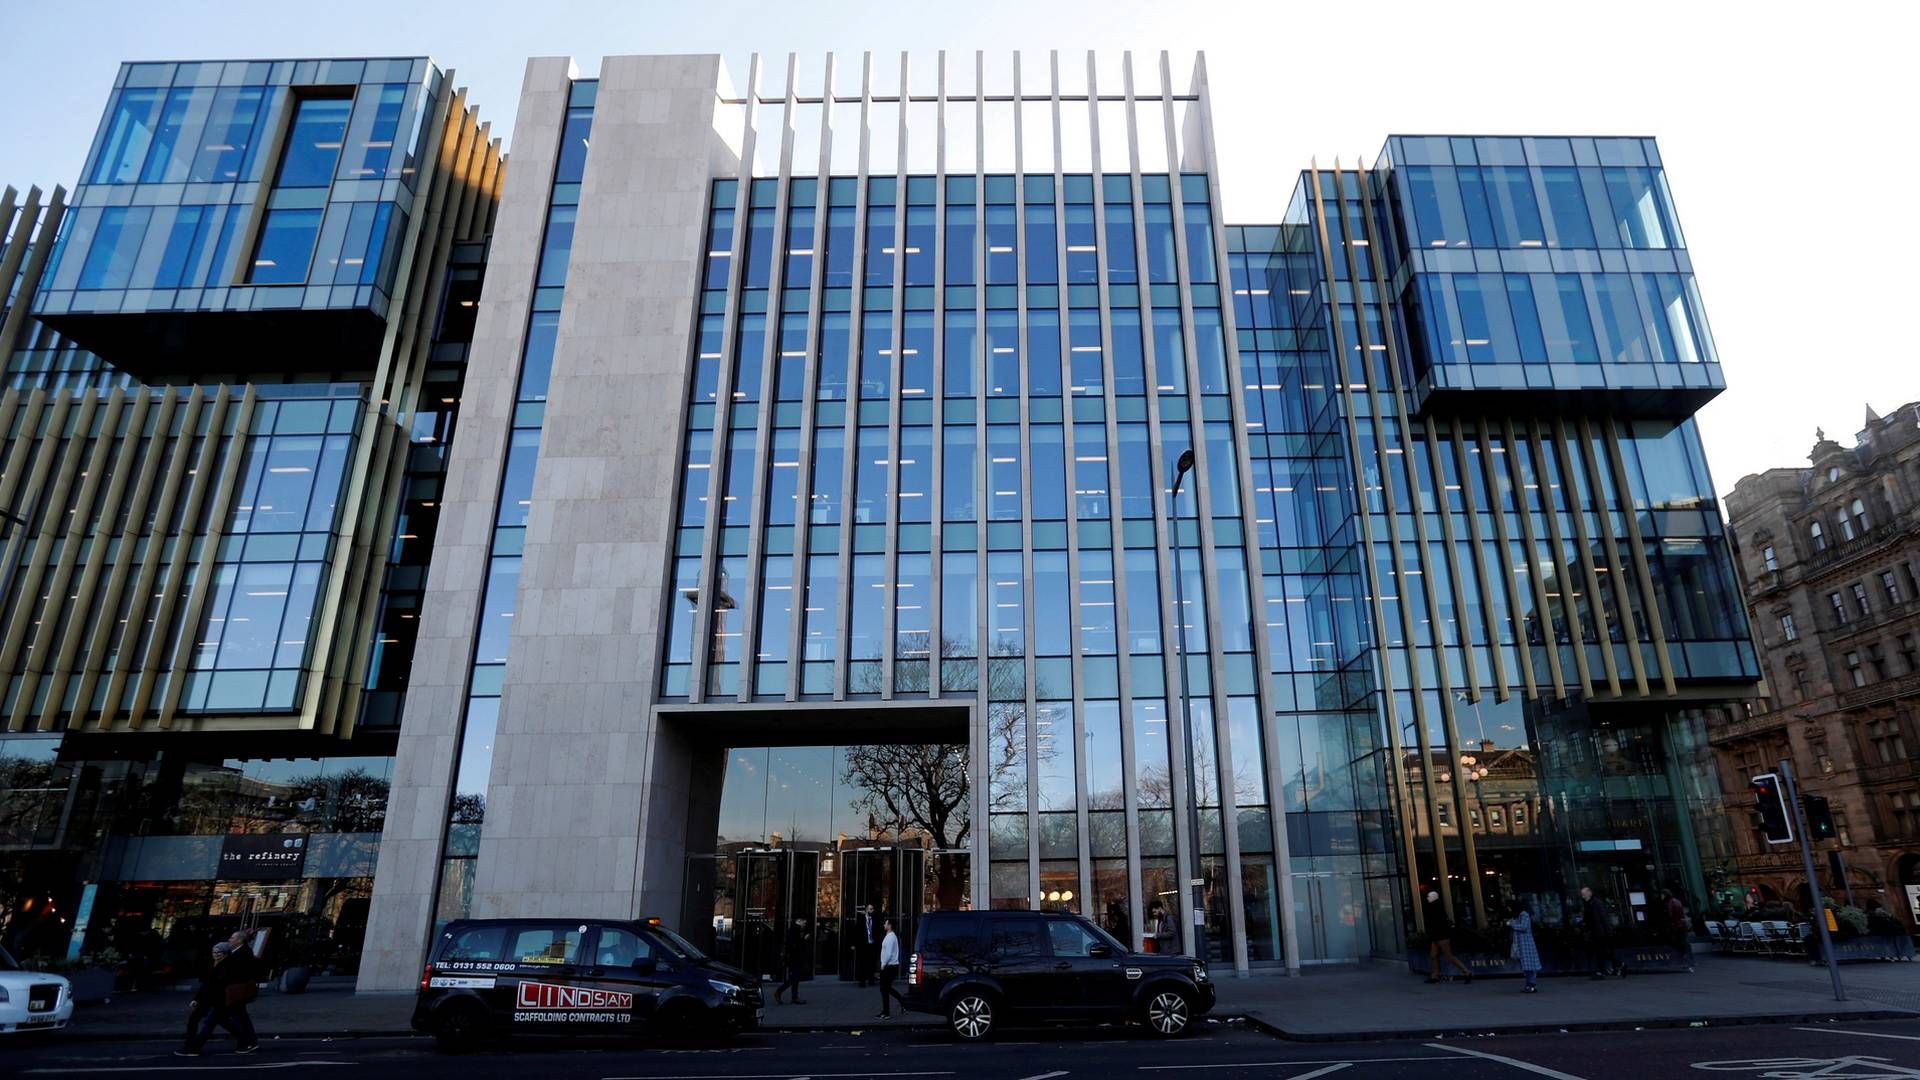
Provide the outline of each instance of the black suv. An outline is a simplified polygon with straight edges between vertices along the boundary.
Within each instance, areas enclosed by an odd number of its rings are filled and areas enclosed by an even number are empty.
[[[919,922],[915,952],[909,957],[905,1000],[910,1010],[944,1015],[953,1033],[964,1041],[987,1038],[999,1025],[1139,1021],[1157,1036],[1178,1036],[1215,1004],[1215,991],[1204,963],[1188,957],[1134,953],[1089,921],[1077,915],[1019,911],[929,912]]]
[[[411,1027],[435,1037],[442,1051],[459,1051],[493,1037],[524,1034],[622,1036],[658,1034],[675,1039],[725,1038],[758,1025],[763,1007],[757,978],[713,960],[653,919],[636,922],[583,919],[497,919],[451,921],[436,937],[420,985]]]

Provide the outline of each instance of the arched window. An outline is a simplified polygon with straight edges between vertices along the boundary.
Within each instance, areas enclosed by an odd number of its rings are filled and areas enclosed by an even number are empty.
[[[1817,552],[1825,550],[1827,545],[1822,525],[1819,521],[1813,521],[1810,526],[1810,538],[1813,546],[1813,550]]]
[[[1852,501],[1849,509],[1852,516],[1854,528],[1860,533],[1865,534],[1871,526],[1863,500],[1857,498]]]
[[[1848,514],[1843,510],[1836,518],[1843,541],[1852,541],[1855,537],[1854,529]]]

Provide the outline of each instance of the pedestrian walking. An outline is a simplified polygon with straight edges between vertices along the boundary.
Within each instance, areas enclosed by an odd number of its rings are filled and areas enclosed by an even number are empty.
[[[1675,947],[1684,951],[1688,949],[1692,930],[1691,919],[1684,904],[1671,889],[1663,889],[1661,894],[1664,914],[1668,934]]]
[[[1542,967],[1536,943],[1533,935],[1531,915],[1523,901],[1514,901],[1507,924],[1511,933],[1510,956],[1518,962],[1525,978],[1524,993],[1537,993],[1537,976]]]
[[[782,1004],[782,996],[790,989],[793,995],[792,1004],[801,1005],[799,984],[812,956],[811,940],[805,918],[795,918],[789,930],[783,947],[782,964],[784,981],[776,988],[773,999],[775,1004]]]
[[[1430,970],[1426,982],[1431,984],[1440,982],[1443,971],[1441,964],[1442,957],[1461,972],[1467,983],[1471,983],[1473,976],[1471,970],[1455,956],[1451,947],[1451,938],[1454,927],[1453,920],[1448,914],[1437,890],[1428,890],[1424,905],[1424,923],[1429,943]]]
[[[223,1027],[235,1037],[237,1054],[250,1054],[258,1050],[257,1034],[246,1007],[257,995],[259,968],[257,959],[248,947],[249,935],[244,931],[237,931],[214,949],[214,961],[197,990],[191,1006],[187,1039],[177,1056],[200,1056],[204,1046],[216,1027]]]
[[[906,1003],[893,988],[901,968],[900,945],[891,918],[883,921],[883,934],[878,953],[878,976],[882,1009],[876,1019],[890,1019],[892,1002],[898,997],[904,1010]]]
[[[1592,972],[1591,978],[1598,980],[1615,973],[1611,952],[1611,930],[1605,906],[1589,886],[1582,886],[1578,917],[1580,934]]]
[[[200,1048],[204,1041],[201,1031],[202,1025],[215,1008],[215,1002],[224,1000],[224,993],[216,977],[219,965],[227,958],[232,948],[223,940],[214,945],[201,973],[197,987],[190,1002],[184,1040],[181,1048],[175,1051],[176,1056],[200,1056]]]

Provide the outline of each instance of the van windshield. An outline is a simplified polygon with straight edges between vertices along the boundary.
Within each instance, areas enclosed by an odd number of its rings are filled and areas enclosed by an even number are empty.
[[[662,926],[655,925],[648,928],[649,932],[661,945],[666,951],[680,958],[695,961],[702,961],[709,958],[702,951],[675,933]]]
[[[0,948],[0,971],[18,971],[23,969],[14,959],[4,948]]]

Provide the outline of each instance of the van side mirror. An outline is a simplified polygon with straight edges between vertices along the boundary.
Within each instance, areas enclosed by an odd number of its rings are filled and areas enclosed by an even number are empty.
[[[1090,946],[1088,956],[1095,959],[1105,959],[1110,958],[1114,955],[1112,947],[1105,944],[1095,944]]]

